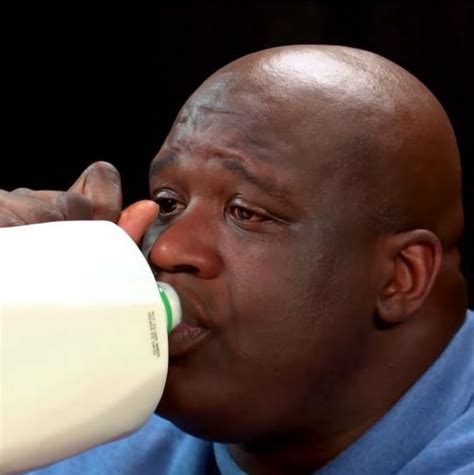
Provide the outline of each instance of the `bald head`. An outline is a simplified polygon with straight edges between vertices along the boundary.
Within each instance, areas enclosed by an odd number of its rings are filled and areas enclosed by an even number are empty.
[[[325,166],[344,188],[346,194],[363,209],[378,231],[396,232],[414,228],[425,228],[435,233],[446,248],[456,245],[463,227],[461,196],[460,162],[454,133],[444,110],[429,90],[411,74],[388,60],[370,52],[339,46],[304,45],[274,48],[251,54],[229,64],[210,77],[190,99],[180,115],[190,119],[204,109],[224,114],[239,108],[248,121],[248,128],[258,127],[267,116],[283,116],[287,119],[279,125],[282,129],[292,129],[295,141],[314,148],[314,160],[325,162]],[[265,128],[259,134],[261,147],[265,146]]]

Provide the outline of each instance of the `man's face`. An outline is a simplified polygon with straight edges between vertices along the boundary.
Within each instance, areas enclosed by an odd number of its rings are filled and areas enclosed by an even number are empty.
[[[358,316],[372,312],[371,296],[364,281],[369,256],[367,240],[356,216],[349,211],[353,198],[332,175],[334,170],[328,157],[331,131],[308,140],[306,125],[292,118],[292,111],[281,111],[274,105],[235,90],[230,96],[216,98],[205,94],[193,100],[182,110],[165,143],[151,164],[150,194],[161,206],[159,221],[154,227],[156,237],[148,257],[158,279],[174,285],[181,297],[184,309],[184,324],[171,335],[169,374],[165,391],[157,412],[191,433],[216,440],[241,441],[304,427],[309,413],[325,412],[343,390],[355,367],[361,364],[363,341],[368,332],[367,320]]]

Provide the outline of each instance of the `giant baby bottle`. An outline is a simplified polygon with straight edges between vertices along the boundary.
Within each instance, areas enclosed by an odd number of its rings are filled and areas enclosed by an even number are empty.
[[[47,465],[105,443],[122,438],[139,429],[153,413],[162,395],[168,370],[168,344],[167,333],[179,323],[181,314],[178,296],[169,285],[156,281],[150,268],[138,247],[119,226],[106,221],[69,221],[0,228],[0,474],[14,474]]]

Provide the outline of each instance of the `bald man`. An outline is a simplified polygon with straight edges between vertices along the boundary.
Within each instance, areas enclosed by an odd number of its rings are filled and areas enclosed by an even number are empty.
[[[474,316],[467,310],[466,287],[459,269],[458,243],[463,227],[460,162],[453,129],[440,103],[417,79],[395,64],[373,53],[344,47],[312,45],[275,48],[248,55],[224,67],[205,81],[183,106],[150,169],[150,201],[139,202],[121,213],[117,171],[105,164],[92,165],[67,194],[24,190],[1,196],[5,225],[45,220],[55,212],[58,219],[102,218],[118,221],[142,247],[158,280],[171,283],[183,299],[185,326],[170,335],[170,376],[156,415],[136,434],[36,472],[47,474],[295,474],[474,474]]]

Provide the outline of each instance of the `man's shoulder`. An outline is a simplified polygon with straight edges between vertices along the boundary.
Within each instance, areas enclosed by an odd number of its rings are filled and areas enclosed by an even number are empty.
[[[418,474],[443,475],[447,474],[454,475],[474,474],[474,457],[473,453],[474,441],[474,396],[469,405],[463,414],[444,430],[433,440],[407,465],[403,469],[399,474],[416,475]]]
[[[140,430],[123,439],[103,445],[40,470],[28,473],[42,475],[77,475],[81,474],[96,475],[107,473],[126,475],[138,474],[143,475],[159,473],[165,475],[170,475],[186,473],[193,474],[193,467],[199,470],[208,463],[209,456],[212,452],[212,444],[186,434],[169,422],[157,416],[152,416]],[[184,465],[187,469],[182,472]]]
[[[460,385],[459,389],[469,398],[460,410],[460,414],[432,440],[427,444],[421,452],[404,467],[400,474],[408,474],[412,475],[423,474],[438,475],[451,474],[461,475],[474,473],[474,455],[473,451],[474,443],[474,312],[468,310],[467,319],[463,328],[463,334],[459,335],[464,341],[458,346],[457,359],[462,362],[463,371],[458,374],[456,379]]]

